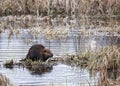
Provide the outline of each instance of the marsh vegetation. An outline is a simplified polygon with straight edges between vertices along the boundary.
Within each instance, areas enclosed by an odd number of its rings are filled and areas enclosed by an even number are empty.
[[[63,0],[9,0],[0,0],[0,39],[1,47],[0,45],[1,60],[5,61],[9,59],[3,66],[14,70],[15,65],[21,65],[29,70],[33,75],[37,73],[40,75],[47,71],[49,72],[54,71],[54,65],[63,64],[69,65],[72,67],[76,67],[84,70],[88,70],[92,74],[96,74],[99,78],[96,85],[102,86],[119,85],[120,83],[120,56],[120,0]],[[28,48],[32,45],[37,43],[41,43],[53,50],[55,57],[49,62],[52,63],[52,67],[50,63],[37,62],[33,62],[28,60],[19,64],[14,62],[14,60],[9,60],[17,56],[17,61],[25,57],[25,55],[19,56],[20,53],[16,53],[19,55],[15,55],[15,54],[19,48],[19,52],[26,54]],[[5,55],[6,52],[11,54]],[[16,48],[17,44],[20,46]],[[70,82],[68,78],[68,84]],[[7,39],[9,41],[4,41]],[[15,46],[15,49],[12,47]],[[90,82],[88,81],[87,85]],[[11,57],[9,58],[6,57]]]

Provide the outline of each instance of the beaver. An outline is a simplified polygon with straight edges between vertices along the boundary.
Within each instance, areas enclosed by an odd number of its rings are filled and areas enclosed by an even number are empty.
[[[42,60],[40,61],[45,61],[49,58],[53,57],[53,54],[50,49],[46,48],[44,48],[46,47],[40,44],[37,44],[32,46],[31,47],[29,50],[27,56],[26,54],[26,59],[31,59],[33,61]]]

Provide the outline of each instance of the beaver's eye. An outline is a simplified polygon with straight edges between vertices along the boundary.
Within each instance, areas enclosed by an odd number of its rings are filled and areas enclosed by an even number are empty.
[[[44,52],[47,52],[45,49]]]

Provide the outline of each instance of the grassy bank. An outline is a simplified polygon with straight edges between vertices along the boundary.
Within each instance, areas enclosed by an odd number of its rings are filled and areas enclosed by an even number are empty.
[[[80,66],[82,68],[86,68],[93,73],[97,73],[98,71],[99,75],[99,79],[98,82],[99,86],[107,86],[114,85],[112,86],[120,84],[120,76],[119,78],[120,74],[120,46],[118,45],[116,46],[112,46],[106,47],[102,49],[99,51],[95,52],[91,52],[89,51],[85,53],[83,53],[77,56],[71,56],[71,58],[67,59],[68,64]]]

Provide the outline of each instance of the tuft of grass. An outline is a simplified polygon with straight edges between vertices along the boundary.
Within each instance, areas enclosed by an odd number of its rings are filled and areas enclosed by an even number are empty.
[[[42,60],[36,61],[32,61],[31,59],[27,59],[25,60],[21,60],[20,62],[21,66],[25,67],[33,74],[41,74],[46,72],[50,72],[53,68],[52,65],[46,62],[40,61]]]
[[[65,60],[66,63],[72,65],[76,66],[87,67],[88,65],[89,59],[91,56],[91,55],[90,51],[88,51],[79,55],[74,56],[76,55],[68,55]]]
[[[0,86],[13,86],[10,81],[7,77],[2,75],[1,73],[0,76]]]
[[[4,67],[9,68],[13,68],[14,67],[14,63],[13,59],[11,60],[6,61],[6,63],[4,63]]]
[[[52,65],[46,63],[40,62],[33,62],[32,64],[32,68],[30,70],[33,72],[31,73],[40,74],[47,72],[49,72],[53,69]]]

